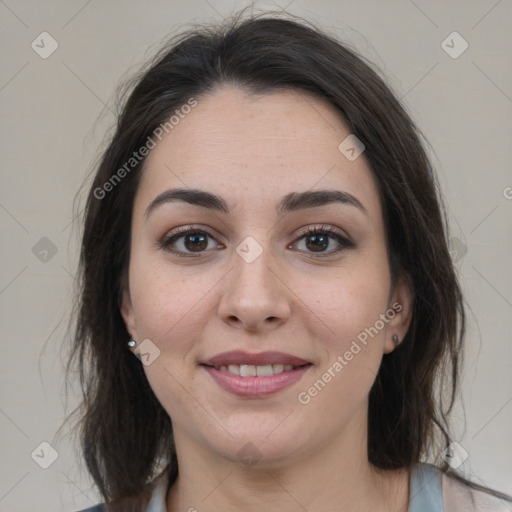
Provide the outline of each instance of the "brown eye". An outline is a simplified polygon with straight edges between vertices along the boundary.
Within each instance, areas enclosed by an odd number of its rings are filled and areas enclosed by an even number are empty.
[[[213,239],[212,235],[204,231],[191,228],[186,228],[165,237],[160,243],[160,246],[165,250],[179,256],[187,256],[200,255],[205,252],[208,247],[209,239]]]
[[[206,249],[208,242],[208,235],[201,233],[194,233],[188,234],[183,236],[184,240],[184,244],[187,249],[193,252],[197,252]]]
[[[309,241],[305,242],[307,247],[314,252],[319,252],[323,251],[328,248],[330,241],[328,235],[322,234],[314,234],[312,235],[307,235],[305,238]]]
[[[306,252],[318,253],[318,255],[312,254],[312,256],[317,258],[331,256],[355,245],[335,230],[329,227],[315,228],[307,228],[297,241],[305,240]],[[331,240],[335,240],[338,246],[336,249],[327,251],[328,248],[332,245]]]

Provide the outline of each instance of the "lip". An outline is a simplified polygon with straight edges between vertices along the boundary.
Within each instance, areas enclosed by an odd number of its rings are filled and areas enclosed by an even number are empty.
[[[219,354],[199,364],[222,389],[240,397],[249,398],[264,398],[274,394],[298,382],[307,371],[312,367],[312,363],[299,357],[281,352],[270,351],[258,353],[251,353],[243,351],[232,351]],[[272,364],[291,365],[297,367],[292,370],[272,375],[244,377],[220,370],[219,367],[233,365],[253,365],[258,366]]]
[[[203,365],[220,367],[218,366],[239,365],[245,364],[252,365],[281,364],[285,365],[300,366],[310,363],[310,362],[296,356],[280,352],[269,351],[258,353],[250,353],[242,351],[232,351],[228,352],[222,353],[200,363]]]
[[[256,399],[257,398],[264,398],[274,394],[290,386],[299,381],[302,377],[312,366],[312,364],[307,364],[299,367],[292,370],[273,375],[256,377],[243,377],[219,370],[212,366],[201,365],[201,366],[214,380],[222,389],[240,397]]]

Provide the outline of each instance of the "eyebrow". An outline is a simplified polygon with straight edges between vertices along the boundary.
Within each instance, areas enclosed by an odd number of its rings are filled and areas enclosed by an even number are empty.
[[[292,192],[282,197],[279,202],[276,208],[276,213],[281,216],[287,213],[294,211],[327,205],[334,203],[339,203],[352,206],[357,208],[368,216],[368,212],[361,202],[354,196],[348,192],[331,189],[324,190],[315,190],[300,192]],[[146,209],[145,214],[146,219],[157,207],[170,202],[180,201],[212,210],[229,214],[230,211],[226,201],[219,195],[209,192],[197,189],[186,189],[178,188],[165,191],[152,200]]]

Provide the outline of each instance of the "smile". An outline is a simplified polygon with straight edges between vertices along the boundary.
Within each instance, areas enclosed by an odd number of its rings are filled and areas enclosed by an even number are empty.
[[[299,367],[298,366],[279,364],[253,365],[246,364],[231,364],[227,366],[223,365],[214,368],[220,371],[243,377],[262,377],[269,376],[291,371]]]
[[[213,380],[221,389],[239,397],[248,398],[264,398],[274,394],[298,382],[302,377],[314,364],[295,355],[281,352],[271,351],[252,353],[246,351],[236,350],[219,354],[200,362],[200,368],[206,371]]]

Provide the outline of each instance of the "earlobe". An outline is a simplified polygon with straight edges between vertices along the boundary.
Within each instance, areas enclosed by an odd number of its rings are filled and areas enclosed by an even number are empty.
[[[414,295],[410,279],[403,273],[396,284],[391,297],[388,310],[390,319],[388,323],[384,348],[384,353],[389,353],[396,349],[403,341],[407,333],[411,323],[414,300]]]

